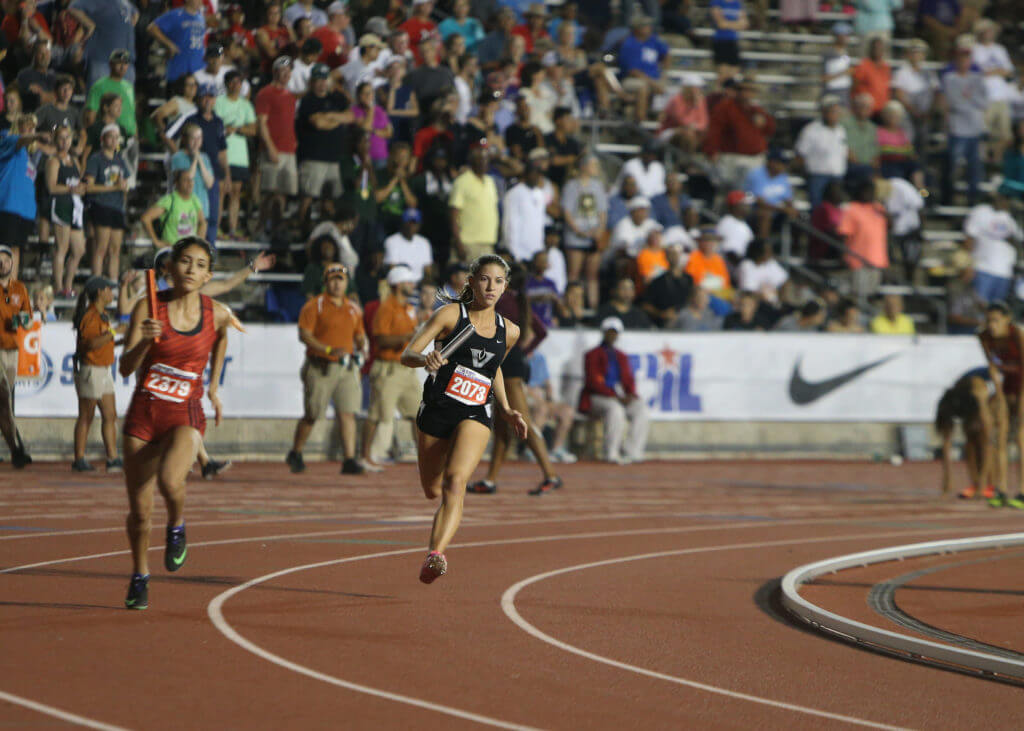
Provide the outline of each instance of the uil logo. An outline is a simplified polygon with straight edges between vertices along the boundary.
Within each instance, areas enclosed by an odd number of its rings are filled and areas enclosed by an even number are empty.
[[[482,349],[470,348],[472,356],[474,368],[481,368],[493,358],[494,354],[486,350]]]

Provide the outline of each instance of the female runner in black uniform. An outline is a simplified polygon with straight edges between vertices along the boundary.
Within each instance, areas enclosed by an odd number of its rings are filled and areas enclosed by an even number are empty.
[[[421,485],[428,499],[442,498],[432,528],[429,552],[421,569],[420,580],[429,584],[448,569],[444,552],[453,537],[461,519],[467,482],[479,463],[490,438],[494,404],[521,439],[526,437],[527,425],[521,414],[509,407],[500,366],[507,352],[519,338],[519,327],[497,314],[493,308],[508,285],[509,268],[500,257],[485,254],[472,263],[468,281],[457,300],[436,310],[417,331],[403,353],[401,362],[411,368],[426,367],[431,374],[424,385],[423,400],[417,418],[418,463]],[[475,329],[467,339],[445,358],[440,352],[470,325]],[[421,352],[433,341],[436,349],[425,355]]]

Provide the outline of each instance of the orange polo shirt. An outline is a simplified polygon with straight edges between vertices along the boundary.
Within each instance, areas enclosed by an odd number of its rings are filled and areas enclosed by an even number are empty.
[[[98,337],[108,332],[110,328],[109,321],[91,306],[84,315],[78,329],[78,335],[80,346],[81,360],[85,365],[110,367],[114,362],[115,347],[113,338],[101,347],[91,350],[85,350],[81,344],[85,341]]]
[[[332,353],[326,360],[337,361],[341,353],[353,353],[355,337],[365,333],[362,317],[358,306],[345,297],[340,305],[334,303],[328,295],[322,294],[307,301],[300,313],[298,323],[300,329],[310,332],[318,341],[332,348]],[[323,355],[307,347],[307,357],[325,359]]]
[[[658,271],[668,270],[669,266],[667,256],[664,249],[653,249],[645,247],[637,255],[636,263],[638,279],[637,285],[639,289],[643,289],[654,273]]]
[[[409,303],[401,304],[396,296],[392,295],[382,301],[373,319],[372,330],[373,335],[400,335],[407,336],[412,334],[418,326],[415,307]],[[377,360],[388,361],[399,361],[405,346],[396,348],[379,348],[376,356]]]
[[[10,323],[15,314],[22,312],[31,314],[31,305],[27,289],[22,282],[12,279],[6,288],[0,285],[0,350],[17,350],[19,346],[15,331],[10,328]]]
[[[725,261],[722,256],[716,253],[706,256],[698,249],[691,253],[685,270],[692,278],[696,284],[700,285],[703,279],[709,274],[716,275],[724,281],[723,289],[729,289],[731,285],[728,269]]]
[[[867,93],[874,99],[872,114],[878,113],[891,98],[891,68],[886,62],[876,63],[869,58],[864,58],[855,68],[852,75],[853,85],[851,97],[855,97],[859,94]]]

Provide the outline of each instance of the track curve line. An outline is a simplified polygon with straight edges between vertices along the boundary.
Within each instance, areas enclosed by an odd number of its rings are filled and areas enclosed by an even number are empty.
[[[803,598],[799,593],[799,587],[827,573],[834,573],[846,568],[859,567],[895,560],[976,550],[997,549],[1024,545],[1024,532],[1000,535],[912,544],[840,556],[797,567],[786,574],[781,583],[782,603],[790,613],[817,629],[855,642],[873,645],[913,660],[925,660],[968,669],[984,674],[1004,676],[1017,681],[1024,681],[1024,661],[980,651],[938,643],[871,626],[829,611]]]
[[[102,731],[127,731],[122,727],[108,724],[62,710],[58,708],[5,692],[0,691],[0,702],[5,702],[20,706],[61,720],[72,724]]]

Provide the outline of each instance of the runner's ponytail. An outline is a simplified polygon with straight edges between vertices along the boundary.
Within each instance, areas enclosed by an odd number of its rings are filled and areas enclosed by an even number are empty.
[[[473,261],[469,268],[469,278],[475,276],[484,266],[491,265],[502,266],[507,280],[511,271],[507,262],[502,258],[494,254],[486,254],[479,257]],[[454,297],[439,289],[435,298],[443,304],[453,304],[460,303],[466,305],[472,304],[474,298],[471,283],[467,280],[461,291]]]

